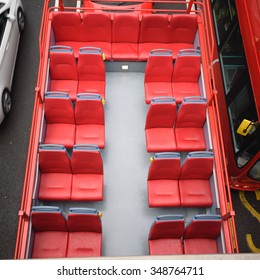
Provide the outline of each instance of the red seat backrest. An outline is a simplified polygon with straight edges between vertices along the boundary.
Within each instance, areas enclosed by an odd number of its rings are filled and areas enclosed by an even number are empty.
[[[41,172],[44,173],[70,173],[72,172],[70,159],[66,150],[66,149],[61,147],[60,149],[56,149],[48,148],[53,145],[41,145],[39,148],[39,167]]]
[[[165,219],[158,220],[158,217],[152,226],[150,230],[149,236],[148,240],[158,239],[171,238],[181,238],[183,235],[185,230],[184,219],[183,217],[175,218],[171,219],[169,215],[169,218]]]
[[[181,105],[177,114],[176,122],[175,127],[178,128],[202,128],[206,120],[206,113],[207,103],[206,99],[198,97],[194,97],[190,98],[184,98],[184,99]]]
[[[174,14],[176,15],[172,15],[170,23],[169,41],[172,43],[188,43],[192,44],[194,41],[197,29],[197,15],[188,15]]]
[[[58,48],[56,45],[55,48],[51,48],[50,53],[50,76],[52,80],[78,80],[77,67],[75,58],[71,48],[68,48],[64,47]]]
[[[156,154],[153,159],[148,172],[148,180],[178,180],[180,173],[180,155],[177,153],[159,153],[161,154]]]
[[[181,169],[180,178],[178,179],[182,180],[197,179],[208,180],[211,175],[212,175],[213,169],[213,156],[203,157],[203,155],[200,157],[190,157],[188,156]]]
[[[103,174],[103,163],[101,155],[99,150],[97,147],[82,145],[77,145],[79,146],[74,146],[74,147],[71,160],[72,168],[72,172],[75,174],[81,174],[79,173],[88,174]]]
[[[91,232],[102,233],[102,226],[101,221],[97,214],[77,213],[69,213],[68,215],[68,219],[67,224],[69,233],[70,232]]]
[[[140,36],[139,43],[147,43],[151,42],[154,43],[158,42],[163,43],[168,43],[169,41],[169,35],[170,31],[169,26],[169,16],[165,14],[143,14],[142,17],[140,29]]]
[[[170,83],[172,78],[173,65],[172,56],[172,52],[167,50],[156,50],[152,51],[148,59],[145,70],[145,82],[166,82]]]
[[[104,109],[101,98],[99,97],[98,99],[98,97],[94,99],[91,98],[91,95],[83,94],[77,96],[76,104],[75,109],[75,115],[76,123],[77,125],[90,124],[104,125],[105,124],[104,115]]]
[[[221,219],[216,220],[212,219],[213,220],[210,219],[206,220],[192,220],[192,221],[186,228],[184,236],[184,239],[198,238],[215,239],[220,235],[221,229]]]
[[[36,232],[47,231],[67,231],[66,220],[64,216],[63,216],[61,212],[49,212],[33,211],[31,215],[32,223],[32,227]]]
[[[197,83],[200,76],[200,55],[178,55],[174,65],[173,71],[172,82],[190,82]]]
[[[84,41],[84,36],[83,38],[84,30],[79,12],[53,12],[52,15],[52,25],[54,33],[55,40],[56,42],[63,41]]]
[[[73,105],[67,94],[51,93],[45,95],[44,112],[44,116],[48,124],[49,123],[58,123],[73,124],[75,123],[74,110]]]
[[[139,32],[140,26],[139,15],[135,13],[116,13],[114,16],[112,28],[112,43],[126,43],[124,42],[131,43],[136,43],[137,45],[139,38]]]
[[[77,68],[78,66],[78,71],[79,79],[80,81],[84,80],[85,81],[105,81],[105,65],[102,56],[102,51],[97,48],[87,47],[85,48],[81,48],[79,54]]]
[[[98,41],[103,42],[111,42],[112,36],[112,25],[111,18],[109,13],[99,13],[97,12],[93,13],[89,13],[87,12],[83,14],[83,17],[82,22],[84,29],[84,39],[85,41],[94,42]]]
[[[174,100],[172,98],[169,102],[162,102],[152,101],[149,106],[146,118],[146,122],[145,127],[146,129],[153,128],[173,128],[174,124],[175,124],[176,110],[176,104]]]

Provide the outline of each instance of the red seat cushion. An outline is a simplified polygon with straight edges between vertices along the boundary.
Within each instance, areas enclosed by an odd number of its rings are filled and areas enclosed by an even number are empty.
[[[140,23],[138,14],[130,13],[116,13],[113,18],[112,31],[112,60],[128,60],[132,61],[138,60],[138,49],[139,29]]]
[[[147,151],[150,152],[161,152],[172,151],[176,151],[176,145],[175,140],[174,129],[172,128],[165,128],[161,127],[163,128],[153,128],[147,129],[145,130]]]
[[[184,250],[185,254],[218,254],[218,248],[216,239],[196,238],[193,238],[189,239],[184,239]]]
[[[38,196],[40,200],[70,200],[71,194],[72,178],[72,174],[64,173],[43,173],[41,174],[40,185],[39,194]]]
[[[73,176],[72,187],[71,200],[84,201],[99,201],[103,200],[103,175],[101,174],[74,174]]]
[[[175,128],[175,133],[177,150],[180,151],[201,151],[206,150],[206,146],[203,128],[189,128],[186,127],[182,128]]]
[[[54,144],[52,143],[63,145],[68,148],[72,148],[74,144],[75,130],[75,126],[74,124],[54,123],[49,123],[51,124],[47,124],[45,136],[44,141],[45,144]]]
[[[200,92],[199,88],[198,83],[180,82],[176,82],[178,83],[172,83],[172,95],[175,97],[176,103],[180,103],[183,101],[184,97],[193,96],[200,96]]]
[[[112,43],[112,48],[111,50],[112,54],[112,58],[113,60],[124,61],[137,61],[139,57],[138,52],[138,44],[136,43]]]
[[[212,205],[212,198],[209,181],[207,180],[192,179],[190,180],[179,180],[179,188],[181,200],[181,205],[187,207],[211,207]]]
[[[146,104],[149,104],[152,100],[154,98],[158,97],[167,96],[172,97],[172,92],[171,83],[161,82],[154,82],[148,83],[149,82],[145,83],[145,98]]]
[[[78,91],[78,79],[77,81],[71,80],[51,80],[50,85],[50,91],[64,92],[68,93],[71,99],[71,100],[75,101],[76,99],[76,95]]]
[[[91,93],[100,94],[102,98],[106,99],[105,98],[105,88],[106,84],[105,81],[96,81],[98,80],[92,81],[88,81],[80,80],[78,86],[78,93]]]
[[[45,232],[35,232],[34,239],[32,255],[32,258],[62,258],[66,257],[68,233],[64,231],[47,231]]]
[[[194,41],[197,29],[197,15],[187,14],[173,14],[171,18],[169,26],[169,31],[170,29],[169,36],[169,41],[172,43],[181,43],[192,44]]]
[[[168,255],[183,254],[183,247],[181,239],[166,238],[164,239],[159,239],[149,240],[149,249],[150,255]]]
[[[104,125],[90,124],[86,124],[84,125],[77,125],[76,127],[76,131],[75,144],[92,144],[96,145],[100,148],[103,149],[105,146],[105,127]]]
[[[83,16],[82,20],[82,24],[84,31],[84,36],[85,46],[89,46],[101,48],[103,52],[108,60],[111,59],[111,50],[112,28],[112,24],[111,20],[110,15],[109,13],[100,13],[97,12],[93,13],[84,13]]]
[[[101,256],[102,250],[102,234],[97,232],[69,232],[68,242],[67,257],[96,257]]]
[[[178,180],[165,180],[161,179],[163,180],[148,180],[147,184],[148,190],[148,199],[149,207],[166,207],[179,206],[180,204],[180,197],[178,184]]]

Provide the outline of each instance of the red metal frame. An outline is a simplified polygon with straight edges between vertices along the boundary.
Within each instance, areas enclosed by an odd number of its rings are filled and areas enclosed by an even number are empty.
[[[248,173],[253,166],[260,157],[260,151],[258,151],[254,157],[244,166],[240,169],[237,165],[233,150],[234,150],[230,128],[229,118],[226,106],[225,93],[223,86],[223,83],[216,42],[214,42],[212,49],[211,63],[214,62],[211,66],[212,70],[212,81],[216,90],[217,98],[218,111],[220,126],[225,133],[222,134],[222,138],[224,142],[224,148],[228,172],[227,176],[229,177],[230,187],[238,190],[253,191],[260,188],[260,182],[254,180],[248,177]],[[260,23],[260,6],[259,1],[255,0],[250,1],[242,0],[236,0],[236,4],[241,33],[243,41],[252,87],[254,94],[255,102],[258,115],[258,120],[259,122],[260,106],[260,38],[260,31],[259,27]],[[214,22],[210,12],[208,12],[208,22]],[[208,0],[202,1],[209,6],[211,5]],[[212,25],[211,28],[210,34],[214,34],[214,29]],[[217,40],[213,36],[213,41]]]
[[[233,209],[228,178],[227,165],[224,149],[222,133],[219,116],[218,95],[215,86],[215,81],[212,63],[215,53],[216,48],[210,11],[209,2],[196,2],[192,0],[188,2],[187,10],[181,12],[196,12],[191,10],[193,4],[197,4],[202,10],[197,12],[200,16],[198,23],[200,38],[205,84],[207,95],[209,101],[208,108],[211,130],[214,134],[213,141],[213,146],[215,157],[215,162],[219,191],[219,195],[221,214],[223,218],[223,229],[227,253],[238,253],[238,248]],[[74,9],[78,8],[64,7],[62,0],[59,0],[61,6],[49,8],[49,4],[50,0],[45,0],[44,5],[39,39],[40,59],[38,76],[31,130],[26,169],[23,190],[22,200],[19,215],[19,222],[14,259],[22,259],[26,257],[26,250],[29,227],[29,219],[31,208],[36,170],[37,154],[43,110],[43,100],[46,78],[51,27],[51,23],[50,12],[57,8],[61,10]],[[167,3],[183,3],[183,1],[167,1]],[[162,12],[170,10],[158,10]],[[162,1],[151,1],[154,3]]]

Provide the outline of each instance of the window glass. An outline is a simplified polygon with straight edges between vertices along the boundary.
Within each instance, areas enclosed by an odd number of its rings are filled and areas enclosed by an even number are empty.
[[[0,15],[0,46],[1,46],[4,33],[7,19],[6,16],[6,12],[5,12],[1,14]]]
[[[241,73],[241,69],[242,70],[246,69],[246,63],[242,41],[238,25],[232,30],[232,32],[228,38],[223,46],[222,50],[220,52],[221,63],[223,70],[223,75],[226,95],[229,92],[231,88],[235,83]]]
[[[260,160],[258,160],[255,165],[251,168],[248,174],[249,176],[250,177],[255,180],[260,181]]]
[[[250,80],[242,39],[240,32],[238,19],[237,17],[235,0],[215,0],[212,5],[214,21],[218,45],[218,47],[224,87],[226,98],[226,104],[228,112],[234,151],[238,167],[242,167],[259,151],[260,145],[255,141],[253,141],[255,132],[252,135],[242,136],[236,132],[241,122],[245,119],[252,121],[257,121],[258,119],[255,102]]]
[[[247,140],[239,152],[237,152],[236,156],[238,167],[242,167],[250,161],[256,153],[260,150],[259,133],[260,132],[255,132],[254,135],[248,136]]]
[[[218,38],[217,38],[219,43],[222,39],[223,39],[231,23],[231,16],[229,8],[229,4],[228,1],[219,0],[215,1],[214,9],[213,10],[214,18],[216,25]]]

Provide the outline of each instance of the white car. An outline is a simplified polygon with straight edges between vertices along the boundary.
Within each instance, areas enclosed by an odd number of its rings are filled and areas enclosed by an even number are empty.
[[[9,113],[11,109],[11,93],[12,83],[18,48],[20,39],[20,35],[24,29],[24,12],[21,0],[0,0],[0,102],[1,100],[0,109],[0,125],[3,120],[5,115]]]

